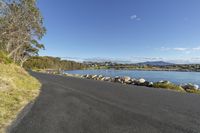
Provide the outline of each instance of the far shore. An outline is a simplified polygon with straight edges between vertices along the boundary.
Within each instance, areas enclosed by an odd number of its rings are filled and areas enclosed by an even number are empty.
[[[182,70],[168,69],[116,69],[110,68],[112,69],[81,69],[84,70],[124,70],[137,71],[160,71],[173,72],[200,72],[200,70],[198,71],[186,70]],[[70,70],[63,70],[66,71],[70,71]],[[72,71],[74,70],[71,70],[71,72]]]

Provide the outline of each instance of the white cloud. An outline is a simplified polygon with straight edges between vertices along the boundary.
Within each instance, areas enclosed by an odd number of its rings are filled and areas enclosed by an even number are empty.
[[[198,47],[191,49],[195,51],[200,51],[200,46]]]
[[[178,51],[187,51],[189,49],[187,48],[173,48],[173,50]]]
[[[176,48],[162,47],[159,49],[162,51],[172,51],[183,52],[187,54],[191,54],[189,53],[200,51],[200,46],[191,48],[181,47],[174,47]]]
[[[130,17],[131,20],[140,21],[142,19],[140,18],[136,15],[133,15],[131,16]]]

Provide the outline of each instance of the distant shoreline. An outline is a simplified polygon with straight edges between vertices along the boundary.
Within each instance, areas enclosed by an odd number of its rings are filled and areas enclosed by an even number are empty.
[[[98,69],[80,69],[83,70],[128,70],[132,71],[130,70],[135,71],[159,71],[172,72],[200,72],[200,69],[199,71],[185,70],[166,70],[168,69],[163,70],[157,69],[158,70],[154,69],[150,70],[152,69],[147,70],[149,69],[118,69],[112,68],[106,69],[104,68],[100,69],[102,68]],[[66,71],[74,71],[72,70],[63,70]]]

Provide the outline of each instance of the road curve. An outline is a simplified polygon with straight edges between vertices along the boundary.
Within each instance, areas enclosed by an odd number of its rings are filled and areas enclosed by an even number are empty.
[[[180,93],[171,91],[144,87],[140,87],[128,85],[123,85],[115,83],[110,83],[98,81],[51,75],[36,73],[30,73],[40,80],[43,85],[40,95],[31,109],[26,116],[22,119],[18,125],[11,130],[11,133],[200,133],[200,95]]]

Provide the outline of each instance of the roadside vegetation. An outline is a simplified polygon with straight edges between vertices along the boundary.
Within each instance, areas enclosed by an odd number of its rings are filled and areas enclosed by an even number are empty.
[[[74,61],[60,60],[62,59],[57,57],[43,56],[45,57],[38,56],[34,56],[27,60],[24,64],[24,68],[28,69],[37,70],[35,71],[40,71],[48,69],[63,70],[69,70],[86,69],[87,67],[88,66],[81,63],[75,62]]]
[[[37,9],[36,0],[0,0],[0,132],[5,132],[5,128],[17,117],[17,115],[23,108],[26,104],[33,101],[38,95],[40,91],[40,87],[41,85],[38,80],[32,77],[28,74],[23,67],[25,62],[31,57],[38,55],[39,49],[44,49],[44,45],[39,43],[39,40],[46,34],[46,30],[43,26],[43,19],[38,8]]]
[[[24,69],[17,65],[13,63],[10,59],[6,58],[4,53],[0,52],[1,53],[0,58],[1,63],[0,64],[0,132],[4,132],[5,128],[15,119],[17,115],[25,105],[32,101],[38,96],[40,89],[41,84],[34,78],[29,75]]]
[[[185,90],[180,86],[172,83],[162,82],[158,82],[154,83],[152,87],[156,88],[160,88],[172,90],[183,92],[185,92]]]

